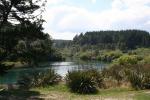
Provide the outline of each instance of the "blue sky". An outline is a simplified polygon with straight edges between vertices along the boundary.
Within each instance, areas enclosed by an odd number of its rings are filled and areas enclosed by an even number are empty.
[[[45,25],[44,23],[45,32],[49,33],[53,39],[64,39],[71,40],[77,34],[88,31],[110,30],[134,29],[138,29],[145,30],[150,32],[150,0],[48,0],[46,8],[46,10],[43,16],[46,21]]]

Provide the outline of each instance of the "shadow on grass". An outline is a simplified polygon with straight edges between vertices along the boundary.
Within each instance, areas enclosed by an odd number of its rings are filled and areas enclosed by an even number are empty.
[[[6,90],[0,91],[0,100],[42,100],[44,99],[40,98],[40,93],[36,91],[24,90],[17,89],[15,90]]]

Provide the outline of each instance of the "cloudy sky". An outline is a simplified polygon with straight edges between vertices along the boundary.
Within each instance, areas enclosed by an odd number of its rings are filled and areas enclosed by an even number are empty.
[[[112,30],[133,29],[138,29],[145,30],[150,32],[150,0],[48,0],[45,13],[44,14],[44,18],[46,21],[45,25],[44,23],[45,32],[49,33],[52,37],[54,39],[65,39],[70,40],[77,34],[88,31],[108,30]]]

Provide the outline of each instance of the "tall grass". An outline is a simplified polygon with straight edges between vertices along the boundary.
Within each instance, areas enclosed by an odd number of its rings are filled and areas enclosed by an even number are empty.
[[[21,88],[28,89],[34,87],[38,87],[42,86],[53,85],[58,84],[61,80],[61,76],[58,75],[54,70],[50,69],[46,71],[38,71],[30,72],[26,74],[21,76],[17,83],[18,83],[19,87]]]

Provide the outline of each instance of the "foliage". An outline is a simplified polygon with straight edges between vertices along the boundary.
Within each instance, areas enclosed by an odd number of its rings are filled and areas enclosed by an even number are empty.
[[[112,63],[116,64],[123,65],[133,65],[138,63],[138,61],[142,60],[142,58],[136,55],[124,55],[119,58],[113,61],[115,62]]]
[[[51,85],[59,84],[58,83],[61,79],[61,78],[54,70],[50,69],[49,70],[43,71],[38,71],[30,72],[20,77],[19,81],[18,79],[18,84],[20,88],[29,89],[27,88],[37,87]]]
[[[88,60],[92,59],[92,53],[90,52],[83,52],[85,53],[80,53],[79,58],[83,60]]]
[[[80,35],[76,35],[73,40],[73,43],[76,44],[81,45],[79,46],[88,45],[97,45],[99,48],[104,49],[117,49],[115,48],[123,50],[128,49],[135,49],[137,47],[149,47],[150,45],[150,35],[149,33],[145,31],[135,30],[123,30],[125,31],[121,30],[123,31],[102,31],[86,32],[85,34],[81,33]]]
[[[46,39],[44,40],[40,40],[38,39],[30,43],[27,42],[29,41],[22,41],[24,40],[19,41],[15,48],[16,53],[14,54],[16,54],[16,58],[13,59],[17,59],[19,61],[28,63],[30,65],[37,65],[37,62],[48,61],[51,59],[52,53],[53,52],[52,49],[51,45],[52,45],[50,40]],[[61,55],[60,56],[61,58]]]
[[[43,26],[42,26],[44,21],[42,18],[42,13],[45,6],[46,0],[35,0],[37,1],[31,0],[3,0],[1,1],[0,2],[0,50],[0,62],[1,60],[6,61],[4,60],[11,61],[15,61],[13,62],[19,61],[23,63],[27,63],[30,66],[38,65],[38,62],[47,61],[51,60],[52,58],[52,56],[56,58],[54,59],[61,60],[61,55],[59,56],[57,55],[56,57],[54,54],[54,50],[52,50],[52,43],[51,39],[49,35],[43,32]],[[39,12],[39,14],[37,16],[35,12]],[[55,54],[57,54],[56,51]]]
[[[145,57],[144,58],[140,63],[145,64],[150,64],[150,55],[149,55]]]
[[[118,57],[122,56],[122,52],[120,51],[111,51],[107,52],[103,52],[101,55],[101,52],[97,58],[98,60],[107,62],[111,62],[115,59],[120,58]]]
[[[94,70],[88,70],[84,71],[76,71],[68,72],[68,74],[66,78],[67,83],[68,87],[72,90],[71,91],[78,93],[84,94],[95,93],[97,92],[98,87],[102,87],[102,82],[103,80],[101,75],[98,71]]]
[[[114,80],[113,79],[117,81],[119,86],[120,85],[121,85],[125,83],[131,83],[131,86],[136,89],[147,89],[149,88],[150,76],[149,74],[150,70],[149,64],[148,62],[150,61],[148,56],[139,54],[139,55],[136,53],[130,52],[130,54],[128,55],[125,54],[119,58],[113,61],[113,62],[110,67],[111,68],[104,69],[102,72],[102,73],[106,79],[110,79]]]
[[[72,45],[72,41],[70,40],[53,40],[52,43],[53,41],[53,46],[56,48],[62,48],[60,49],[70,47]]]
[[[1,0],[0,3],[0,29],[8,22],[15,24],[28,24],[32,21],[34,22],[38,20],[39,18],[40,20],[41,14],[43,11],[46,1],[40,0],[35,0],[37,1],[31,0]],[[37,11],[39,11],[39,14],[35,15],[36,10]],[[10,27],[4,27],[7,28],[6,30]],[[18,23],[13,23],[16,22]],[[1,29],[4,30],[6,29]]]
[[[145,65],[147,64],[143,65],[136,65],[132,66],[132,68],[127,72],[128,78],[133,88],[138,89],[150,89],[150,72],[149,74],[150,70],[150,65],[149,64]]]
[[[103,76],[107,78],[108,79],[114,80],[113,79],[117,81],[117,85],[120,86],[122,81],[126,78],[124,70],[124,66],[118,65],[112,65],[110,68],[106,69],[105,68],[102,72]]]
[[[138,48],[134,50],[131,51],[137,55],[139,55],[143,57],[150,55],[150,48]]]

